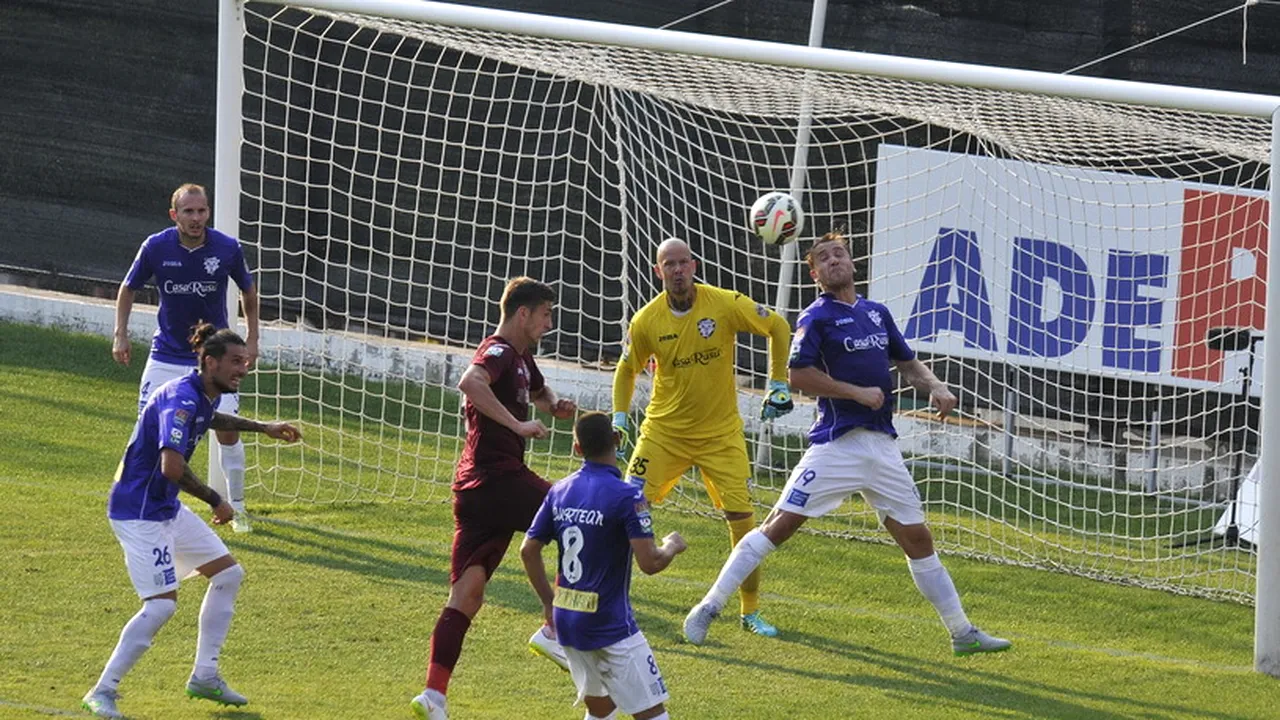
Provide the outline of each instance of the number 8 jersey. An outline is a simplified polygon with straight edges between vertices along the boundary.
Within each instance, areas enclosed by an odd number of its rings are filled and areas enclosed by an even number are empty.
[[[557,542],[559,560],[555,588],[554,617],[558,638],[562,645],[585,651],[606,647],[638,633],[629,600],[632,558],[631,539],[653,538],[652,522],[643,491],[624,482],[619,468],[586,461],[578,471],[552,486],[527,532],[528,536],[545,544]]]

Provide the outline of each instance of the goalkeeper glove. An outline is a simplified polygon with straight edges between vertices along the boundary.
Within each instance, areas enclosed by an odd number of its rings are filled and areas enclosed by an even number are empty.
[[[760,416],[762,420],[773,420],[790,412],[795,408],[788,385],[784,381],[770,380],[768,392],[764,401]]]
[[[620,463],[625,464],[628,460],[632,444],[630,436],[630,426],[629,417],[626,412],[621,411],[613,413],[612,425],[617,440],[617,447],[616,454]]]

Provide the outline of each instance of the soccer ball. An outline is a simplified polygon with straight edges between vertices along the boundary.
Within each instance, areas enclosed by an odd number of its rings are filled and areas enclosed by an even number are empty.
[[[748,216],[748,227],[766,244],[783,245],[795,239],[803,229],[804,217],[799,202],[789,194],[781,192],[770,192],[757,199],[750,209]]]

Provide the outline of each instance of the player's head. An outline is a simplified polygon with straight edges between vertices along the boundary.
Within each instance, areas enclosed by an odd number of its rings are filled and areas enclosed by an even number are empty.
[[[210,214],[207,194],[203,186],[188,183],[176,188],[171,197],[170,219],[174,221],[181,235],[188,239],[198,240],[203,238]]]
[[[657,249],[655,271],[661,280],[665,291],[674,296],[683,297],[692,290],[697,264],[687,243],[677,238],[669,238],[660,243]]]
[[[201,375],[221,393],[230,393],[237,392],[241,381],[248,371],[250,357],[245,341],[235,332],[229,329],[216,329],[211,323],[201,323],[195,327],[189,341],[198,358]]]
[[[521,332],[531,345],[536,345],[544,334],[553,327],[552,312],[556,298],[554,290],[544,283],[522,275],[507,282],[500,302],[501,312],[501,324]]]
[[[851,286],[854,280],[854,265],[850,254],[847,240],[841,231],[833,231],[822,236],[813,242],[805,257],[810,270],[810,275],[824,292],[837,292]]]
[[[596,462],[616,464],[617,438],[609,416],[601,412],[589,412],[582,415],[575,424],[574,433],[574,450],[585,459]]]

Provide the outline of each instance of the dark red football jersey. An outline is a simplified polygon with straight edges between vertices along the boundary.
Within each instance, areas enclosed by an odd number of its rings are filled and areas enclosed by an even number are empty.
[[[524,469],[525,440],[514,432],[485,415],[468,398],[465,402],[466,439],[453,484],[453,490],[465,490],[479,486],[487,480],[496,478]],[[521,421],[529,420],[530,393],[540,391],[546,383],[530,352],[519,353],[502,337],[494,335],[485,339],[476,350],[471,363],[484,367],[491,380],[491,388],[497,398],[515,418]]]

